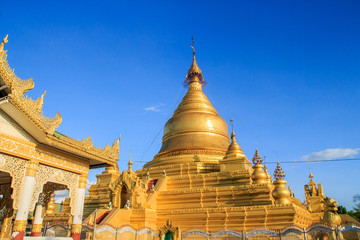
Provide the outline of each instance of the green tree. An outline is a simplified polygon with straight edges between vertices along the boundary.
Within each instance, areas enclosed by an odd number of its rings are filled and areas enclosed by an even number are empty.
[[[360,194],[357,194],[353,196],[353,201],[355,204],[355,205],[353,209],[354,210],[348,211],[348,214],[354,218],[358,221],[360,221]]]
[[[359,212],[360,210],[360,194],[357,194],[353,196],[353,200],[355,203],[355,205],[354,210]]]
[[[346,207],[345,207],[341,205],[339,205],[338,208],[338,213],[341,214],[346,214],[347,212],[347,211]]]

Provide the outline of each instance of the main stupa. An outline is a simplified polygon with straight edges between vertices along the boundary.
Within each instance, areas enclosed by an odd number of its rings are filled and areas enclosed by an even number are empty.
[[[194,163],[193,155],[197,155],[203,163],[212,163],[219,164],[219,160],[223,158],[229,145],[228,127],[226,123],[219,115],[202,90],[202,85],[204,81],[202,73],[196,62],[194,50],[192,64],[186,76],[186,83],[188,86],[188,91],[175,111],[173,115],[168,121],[165,126],[164,133],[162,140],[162,146],[159,152],[152,161],[145,164],[144,168],[159,166],[160,167],[175,164]]]
[[[92,224],[95,208],[101,219],[96,222],[101,225],[109,225],[116,228],[126,225],[130,225],[135,228],[147,227],[153,229],[160,229],[169,221],[175,226],[184,231],[188,231],[192,229],[202,229],[209,232],[229,229],[241,232],[258,227],[280,229],[290,225],[295,225],[301,228],[320,222],[320,217],[324,215],[324,195],[321,184],[312,183],[305,186],[306,198],[309,204],[304,204],[296,198],[286,186],[285,175],[279,164],[274,171],[274,180],[268,172],[257,149],[250,163],[236,140],[234,130],[229,137],[227,124],[219,115],[202,90],[204,80],[202,72],[198,66],[195,57],[195,51],[193,47],[193,60],[185,80],[188,87],[188,91],[165,126],[161,149],[152,160],[146,163],[143,168],[133,172],[132,167],[132,159],[129,160],[129,168],[120,173],[115,167],[108,166],[102,174],[97,175],[97,183],[91,186],[89,190],[89,195],[85,200],[85,223]]]

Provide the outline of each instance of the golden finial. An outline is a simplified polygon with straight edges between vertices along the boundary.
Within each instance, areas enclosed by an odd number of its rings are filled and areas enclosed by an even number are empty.
[[[288,189],[289,193],[290,191],[290,197],[294,197],[294,194],[289,184]]]
[[[264,165],[264,171],[266,175],[267,179],[269,183],[272,183],[272,178],[268,171],[267,165],[265,163]]]
[[[277,165],[273,175],[275,179],[275,180],[284,179],[285,175],[286,176],[284,172],[279,163],[278,161],[277,164]]]
[[[192,36],[192,44],[191,48],[193,49],[193,59],[195,59],[195,54],[194,41],[194,36]]]
[[[310,171],[309,177],[312,181],[313,177],[310,166],[309,167],[309,173]]]
[[[313,179],[313,175],[311,171],[310,167],[309,165],[309,169],[310,173],[309,176],[310,180],[309,184],[311,189],[314,189],[314,186],[316,186],[316,184]]]
[[[132,166],[133,164],[131,158],[131,148],[130,150],[130,154],[128,155],[130,155],[128,163],[128,172],[132,171]]]
[[[261,164],[263,161],[259,153],[258,154],[258,150],[257,147],[254,155],[254,156],[252,160],[253,164]]]
[[[191,47],[193,51],[193,61],[191,66],[186,76],[185,83],[185,84],[189,84],[192,82],[198,82],[202,84],[206,81],[203,78],[202,73],[196,62],[195,55],[194,41],[194,37],[192,35],[192,45]]]
[[[8,38],[8,35],[6,35],[6,37],[5,37],[0,45],[0,50],[3,50],[5,45],[8,41],[7,37]]]
[[[231,128],[232,128],[231,138],[233,139],[235,137],[234,128],[233,119],[230,119]]]

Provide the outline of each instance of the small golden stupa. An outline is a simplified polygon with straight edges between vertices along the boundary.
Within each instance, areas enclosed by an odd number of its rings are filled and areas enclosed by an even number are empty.
[[[129,161],[129,169],[121,173],[109,166],[104,172],[97,176],[97,183],[90,188],[89,195],[85,200],[85,222],[92,225],[93,213],[96,208],[99,215],[107,214],[101,224],[108,224],[116,228],[126,225],[130,225],[136,228],[148,227],[154,229],[161,229],[170,220],[173,225],[184,231],[192,229],[201,229],[207,231],[230,230],[239,231],[245,231],[258,227],[262,227],[274,229],[282,229],[287,226],[294,225],[303,228],[320,221],[320,215],[324,212],[323,194],[321,184],[317,190],[312,182],[305,188],[307,200],[312,203],[311,207],[305,205],[291,194],[286,185],[284,172],[278,163],[274,175],[274,181],[263,164],[263,160],[256,149],[251,165],[237,141],[233,130],[229,138],[227,124],[219,115],[202,90],[204,80],[203,75],[195,60],[195,51],[193,47],[193,59],[192,64],[186,76],[188,90],[186,94],[172,116],[165,125],[161,148],[158,154],[141,169],[134,172]],[[111,201],[112,209],[106,208]]]

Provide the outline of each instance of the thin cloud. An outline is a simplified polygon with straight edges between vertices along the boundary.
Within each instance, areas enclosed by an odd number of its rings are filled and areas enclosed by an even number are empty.
[[[57,190],[59,191],[55,191],[55,203],[60,203],[64,201],[65,199],[65,198],[69,197],[69,191],[67,190]]]
[[[67,190],[57,190],[59,191],[55,191],[55,203],[60,203],[64,201],[65,199],[65,198],[69,197],[69,191]],[[91,186],[92,185],[96,183],[96,181],[91,181],[87,180],[86,187],[86,194],[84,195],[88,196],[89,194],[89,192],[88,191]]]
[[[86,192],[85,195],[88,196],[89,196],[89,189],[91,186],[92,185],[93,185],[97,182],[95,181],[91,181],[87,180],[86,188]]]
[[[144,108],[145,111],[160,112],[161,111],[159,107],[156,105],[152,106],[151,106]]]
[[[338,158],[351,157],[355,156],[360,153],[360,148],[336,148],[334,149],[327,149],[322,151],[310,153],[310,154],[302,156],[302,159],[306,161],[317,160],[325,159],[329,160],[333,160]]]

